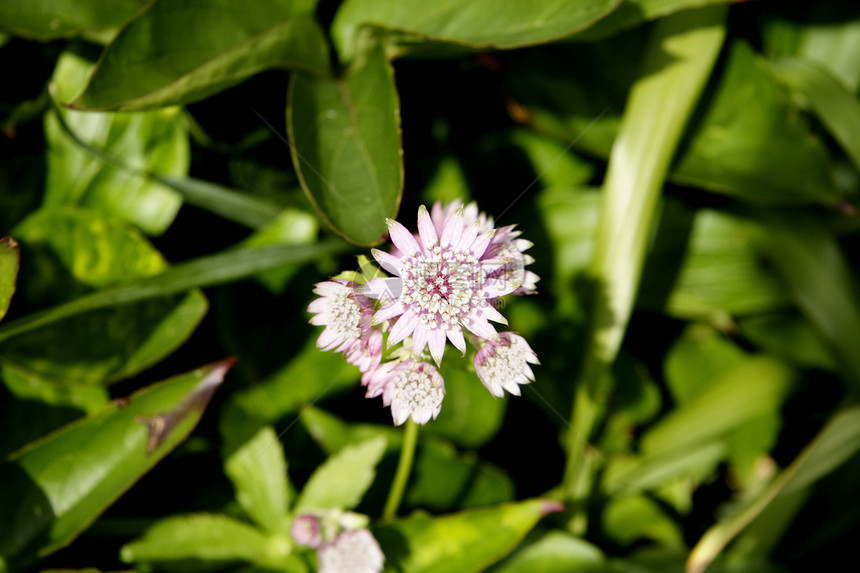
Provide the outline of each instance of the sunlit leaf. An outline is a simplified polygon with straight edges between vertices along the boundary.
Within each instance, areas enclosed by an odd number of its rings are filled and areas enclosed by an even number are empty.
[[[665,547],[684,548],[683,538],[677,523],[669,517],[660,505],[644,495],[616,496],[608,504],[603,515],[602,524],[603,531],[615,541],[625,545],[629,544],[640,539],[645,538],[658,542]]]
[[[311,16],[315,0],[259,0],[238,6],[222,0],[173,0],[169,2],[156,2],[127,26],[105,50],[85,90],[73,103],[74,108],[94,110],[137,110],[185,104],[205,98],[268,68],[295,68],[323,74],[328,70],[327,49],[322,32]]]
[[[0,321],[5,316],[16,288],[16,282],[19,264],[19,248],[15,240],[10,237],[5,237],[0,240]]]
[[[0,514],[6,516],[0,523],[0,562],[10,567],[19,567],[66,545],[133,484],[187,436],[200,418],[211,397],[233,360],[225,360],[146,388],[88,418],[71,424],[12,455],[0,470],[0,484],[4,493],[0,500]]]
[[[287,116],[293,163],[306,193],[323,218],[335,231],[356,244],[369,245],[379,242],[386,232],[385,218],[395,218],[400,201],[403,183],[399,103],[393,76],[393,70],[380,47],[374,47],[348,69],[344,77],[336,79],[310,78],[296,74],[290,83]]]
[[[179,110],[175,108],[138,114],[86,113],[63,109],[56,109],[45,115],[45,131],[48,144],[48,165],[44,206],[79,205],[119,216],[152,235],[162,234],[173,221],[181,204],[181,197],[172,189],[142,175],[109,165],[84,149],[77,141],[116,158],[138,170],[165,176],[181,177],[187,174],[189,163],[189,148],[187,132],[179,117]],[[94,65],[70,50],[60,56],[51,83],[57,97],[72,97]],[[66,128],[73,133],[74,138],[66,132]]]
[[[732,0],[624,0],[617,9],[612,12],[605,18],[574,36],[573,39],[580,41],[604,37],[625,29],[683,10],[701,7],[708,4],[727,3]]]
[[[542,531],[537,528],[528,535],[520,546],[509,556],[487,570],[488,573],[532,573],[538,571],[542,573],[569,573],[575,571],[582,571],[588,573],[597,573],[611,570],[599,548],[581,539],[559,530]]]
[[[477,573],[509,553],[535,525],[542,516],[558,509],[557,504],[543,500],[531,500],[471,510],[437,517],[419,514],[373,528],[373,533],[386,556],[386,570],[406,573]]]
[[[0,6],[0,27],[16,35],[40,41],[82,36],[104,42],[109,41],[123,24],[137,14],[146,4],[146,0],[119,0],[106,3],[100,0],[51,0],[36,2],[28,0],[5,0]]]
[[[365,492],[370,486],[376,474],[375,469],[385,450],[386,442],[385,438],[377,437],[346,447],[335,454],[314,472],[300,493],[294,509],[295,513],[301,513],[313,510],[321,510],[337,508],[344,509],[352,509],[359,503]]]
[[[787,362],[801,366],[819,368],[836,372],[837,366],[832,351],[827,342],[804,317],[795,312],[793,313],[767,314],[747,317],[740,320],[738,326],[743,337],[767,352]]]
[[[392,3],[381,0],[349,0],[342,5],[336,16],[332,33],[335,43],[342,58],[348,60],[353,57],[362,40],[362,28],[368,29],[370,34],[378,34],[391,43],[393,53],[416,51],[425,54],[433,46],[436,52],[450,53],[452,47],[471,50],[508,49],[549,42],[572,34],[588,26],[614,9],[620,0],[576,0],[562,4],[546,0],[498,5],[490,0],[474,0],[467,2],[447,0],[436,5],[432,11],[417,0],[411,0]]]

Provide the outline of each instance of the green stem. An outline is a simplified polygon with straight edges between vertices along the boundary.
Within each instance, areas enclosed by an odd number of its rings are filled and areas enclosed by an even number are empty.
[[[725,7],[720,6],[680,12],[656,22],[644,56],[642,73],[631,91],[610,157],[603,192],[603,201],[589,276],[593,289],[587,347],[574,395],[567,449],[568,456],[563,485],[567,502],[573,502],[574,516],[571,527],[582,528],[578,505],[587,497],[594,465],[584,453],[595,427],[604,415],[610,389],[604,382],[619,350],[633,307],[643,265],[657,217],[660,194],[672,158],[692,110],[709,75],[724,38]]]
[[[396,472],[383,512],[383,519],[387,520],[391,519],[395,516],[401,502],[411,470],[417,441],[418,429],[418,425],[410,417],[406,423],[401,454]]]

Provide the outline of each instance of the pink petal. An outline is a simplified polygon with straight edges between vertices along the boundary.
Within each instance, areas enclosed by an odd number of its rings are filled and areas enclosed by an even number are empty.
[[[446,331],[438,327],[429,330],[428,339],[428,344],[431,355],[438,366],[443,358],[446,341]]]
[[[460,240],[460,245],[464,248],[469,248],[475,241],[478,235],[478,227],[477,222],[469,224],[464,222],[464,230],[462,236]]]
[[[459,325],[455,325],[447,330],[447,337],[456,348],[465,356],[466,350],[466,345],[462,330]]]
[[[495,231],[491,230],[479,236],[472,244],[470,248],[471,253],[476,257],[479,258],[484,254],[494,235]]]
[[[433,222],[429,215],[425,206],[421,204],[418,214],[418,230],[422,245],[428,250],[438,244],[438,236],[434,227]]]
[[[436,202],[433,206],[431,212],[431,218],[434,224],[434,227],[437,233],[437,236],[441,234],[443,230],[446,219],[445,212],[440,202]]]
[[[391,240],[401,253],[407,256],[416,256],[420,251],[420,247],[411,233],[401,224],[391,219],[386,219],[389,230]]]
[[[307,308],[308,312],[317,313],[322,313],[325,309],[326,302],[325,298],[317,298],[310,303]]]
[[[419,323],[415,328],[413,332],[412,347],[412,351],[413,355],[418,355],[423,351],[428,341],[428,330],[423,323]]]
[[[389,334],[388,343],[388,348],[400,342],[408,336],[413,333],[419,321],[418,315],[413,312],[405,312],[391,329]]]
[[[405,308],[403,304],[397,300],[392,300],[380,308],[373,316],[372,323],[374,325],[380,324],[395,317],[400,315],[404,312]]]
[[[318,339],[317,343],[317,347],[325,351],[327,351],[333,348],[338,344],[339,340],[332,329],[325,328]]]
[[[458,244],[463,232],[463,215],[462,210],[458,210],[450,216],[445,225],[440,241],[440,245],[444,247],[449,246],[459,246]]]
[[[464,326],[470,331],[476,335],[487,340],[498,341],[499,339],[499,335],[489,323],[485,317],[478,315],[480,316],[474,316],[464,322]]]
[[[507,319],[500,313],[487,300],[487,305],[481,308],[482,314],[489,320],[506,325],[508,324]]]
[[[399,277],[402,266],[401,260],[386,252],[376,249],[371,249],[371,253],[376,260],[386,271]]]
[[[399,278],[386,278],[373,279],[357,288],[355,291],[369,298],[378,299],[387,299],[398,298],[402,291],[402,280]]]

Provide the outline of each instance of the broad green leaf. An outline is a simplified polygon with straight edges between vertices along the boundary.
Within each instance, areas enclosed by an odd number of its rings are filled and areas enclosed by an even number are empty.
[[[167,229],[174,219],[181,204],[181,197],[172,189],[140,173],[145,172],[163,176],[181,177],[187,174],[189,163],[189,148],[187,131],[179,116],[179,109],[175,108],[138,114],[88,113],[56,108],[45,116],[45,131],[48,144],[48,164],[44,205],[54,207],[62,205],[79,205],[122,217],[152,235],[159,235]],[[69,99],[92,68],[92,64],[73,52],[67,50],[60,57],[51,82],[57,98]],[[119,168],[90,153],[89,147],[135,168],[136,172]]]
[[[712,383],[742,363],[748,356],[741,348],[711,327],[701,324],[689,325],[676,341],[666,356],[664,363],[664,377],[673,399],[678,407],[689,403]]]
[[[245,442],[229,453],[224,462],[225,472],[233,483],[239,504],[252,519],[265,530],[271,532],[284,531],[288,504],[287,462],[284,458],[282,447],[277,435],[271,426],[263,426]],[[239,428],[227,423],[225,432],[246,433],[247,428]]]
[[[592,291],[590,326],[586,336],[586,351],[577,385],[574,410],[571,416],[574,425],[567,437],[567,466],[564,486],[566,496],[572,496],[584,475],[584,450],[599,403],[592,399],[609,366],[615,360],[632,311],[649,242],[656,222],[655,217],[664,180],[683,131],[707,79],[722,45],[725,33],[723,7],[710,7],[669,16],[657,22],[646,48],[640,78],[632,88],[610,157],[606,175],[593,255],[587,275]]]
[[[386,446],[386,440],[380,436],[346,447],[330,457],[322,466],[317,469],[305,485],[298,497],[294,510],[297,514],[315,510],[338,509],[353,509],[360,501],[362,497],[371,484],[376,474],[375,469],[383,454]]]
[[[733,0],[624,0],[613,12],[592,26],[575,35],[572,39],[577,41],[588,40],[608,36],[621,30],[683,10],[701,7],[710,4],[728,3]]]
[[[734,538],[757,518],[765,520],[779,515],[780,506],[784,503],[792,503],[791,497],[838,467],[860,450],[860,407],[854,406],[839,411],[783,472],[742,511],[721,520],[707,531],[692,550],[687,561],[687,572],[700,573]],[[761,523],[767,529],[767,520]]]
[[[506,400],[494,398],[481,383],[474,372],[464,369],[462,364],[453,364],[448,367],[444,366],[439,370],[444,379],[446,393],[445,406],[435,421],[425,428],[428,433],[440,435],[461,446],[475,448],[482,446],[497,433],[503,421],[507,403]]]
[[[339,234],[356,244],[367,245],[378,243],[386,232],[385,218],[395,218],[399,206],[403,184],[403,172],[400,133],[400,109],[392,69],[379,46],[371,49],[348,69],[344,77],[335,79],[311,78],[296,74],[291,80],[288,97],[287,118],[293,163],[303,188],[323,219]]]
[[[162,273],[98,291],[42,311],[38,311],[0,326],[0,342],[58,321],[83,313],[181,293],[196,287],[206,287],[241,280],[270,269],[290,264],[310,261],[324,255],[335,254],[344,250],[344,244],[339,241],[322,241],[313,245],[301,246],[282,246],[253,249],[239,249],[202,257],[175,265]]]
[[[348,0],[338,10],[333,25],[332,36],[342,60],[350,60],[361,45],[363,28],[391,43],[391,51],[397,55],[414,51],[424,53],[435,44],[436,51],[449,52],[454,48],[474,50],[509,49],[549,42],[572,34],[590,25],[610,12],[618,5],[619,0],[576,0],[560,3],[549,0],[537,0],[525,3],[507,3],[500,6],[490,0],[472,0],[465,2],[450,0],[438,3],[429,11],[419,0],[409,0],[393,3],[382,0]]]
[[[0,240],[0,321],[5,316],[16,288],[16,281],[18,273],[19,261],[20,256],[18,244],[10,237],[5,237]]]
[[[677,523],[668,516],[658,503],[643,495],[618,496],[610,500],[605,509],[602,516],[602,530],[615,541],[621,544],[626,545],[638,540],[645,538],[655,541],[666,547],[684,549],[684,543],[682,535]]]
[[[75,422],[13,454],[0,468],[0,487],[4,493],[0,500],[0,513],[6,517],[0,522],[0,569],[20,567],[69,543],[125,491],[185,438],[195,426],[213,393],[233,361],[225,360],[146,388],[88,418]]]
[[[0,387],[0,460],[8,454],[74,420],[95,412],[105,406],[109,400],[107,391],[104,387],[67,384],[55,384],[14,368],[7,364],[0,369],[0,373],[6,392]]]
[[[791,203],[806,202],[833,204],[840,198],[830,176],[827,153],[820,142],[810,136],[807,128],[767,64],[757,57],[746,44],[738,40],[732,44],[723,71],[705,99],[701,114],[691,126],[692,130],[671,165],[669,180],[757,203]],[[601,156],[608,156],[618,130],[620,104],[633,82],[640,51],[640,30],[634,30],[607,41],[523,54],[512,60],[508,77],[509,90],[535,128],[574,143],[578,147]]]
[[[559,187],[581,187],[589,182],[594,174],[595,168],[593,164],[578,156],[555,139],[543,136],[529,130],[517,129],[510,134],[510,141],[525,153],[541,186],[546,188]]]
[[[777,411],[790,388],[794,376],[793,371],[780,362],[764,357],[750,358],[727,370],[714,381],[694,396],[685,404],[662,418],[642,437],[642,451],[647,455],[656,455],[691,448],[725,436],[728,432],[770,412]]]
[[[681,318],[706,320],[718,325],[726,325],[730,316],[739,316],[787,307],[791,304],[791,295],[778,273],[761,265],[759,248],[755,241],[755,234],[748,221],[733,214],[709,209],[691,210],[679,201],[667,199],[661,212],[659,226],[644,269],[637,305],[642,308],[660,310]]]
[[[233,399],[240,408],[266,422],[275,422],[325,397],[337,394],[356,386],[360,377],[358,369],[345,363],[342,355],[332,352],[322,352],[316,345],[315,336],[310,338],[294,357],[275,372],[265,377],[258,383],[235,394]]]
[[[162,570],[187,570],[190,565],[196,565],[195,569],[208,569],[264,560],[269,551],[277,549],[275,543],[271,543],[266,536],[251,526],[223,515],[201,514],[169,517],[158,522],[141,538],[123,546],[120,552],[121,559],[126,563],[147,564]],[[291,548],[285,538],[287,552]]]
[[[794,92],[815,114],[837,140],[856,168],[860,169],[860,103],[855,95],[851,93],[837,80],[826,71],[811,63],[798,59],[781,59],[772,64],[773,69],[778,78],[787,84]]]
[[[484,570],[510,552],[536,524],[543,515],[560,509],[556,503],[538,499],[470,510],[438,517],[418,513],[406,518],[372,528],[373,533],[387,558],[384,571],[404,573],[476,573]]]
[[[738,327],[742,336],[768,353],[778,357],[788,363],[832,371],[838,370],[832,351],[827,342],[813,327],[807,319],[797,313],[783,313],[779,314],[769,314],[746,317],[738,321]]]
[[[201,292],[195,291],[149,299],[130,304],[98,309],[35,329],[0,343],[0,359],[38,376],[61,382],[96,384],[112,382],[132,375],[157,362],[181,345],[191,334],[207,310],[208,304]],[[53,304],[100,289],[108,288],[158,274],[166,269],[166,263],[161,256],[139,233],[114,219],[86,211],[66,208],[37,211],[15,229],[20,238],[29,269],[23,294],[36,305]]]
[[[860,338],[860,303],[851,270],[834,236],[821,220],[813,218],[805,213],[768,213],[760,230],[759,239],[773,262],[785,279],[799,307],[815,328],[831,346],[842,367],[844,379],[857,388],[860,383],[860,355],[857,351],[857,342]]]
[[[0,5],[0,27],[18,36],[40,41],[81,36],[103,42],[109,41],[123,24],[137,14],[147,4],[146,0],[121,0],[106,2],[99,0],[44,0],[37,2],[30,0],[5,0]]]
[[[602,479],[602,487],[610,495],[646,490],[652,490],[681,479],[691,479],[699,483],[713,472],[721,461],[725,459],[728,452],[726,444],[720,441],[715,441],[690,449],[663,452],[659,454],[634,457],[616,457],[611,460]]]
[[[316,2],[312,0],[259,0],[238,6],[226,0],[172,0],[168,2],[156,2],[120,32],[103,54],[84,91],[72,104],[75,108],[93,110],[138,110],[185,104],[203,99],[269,68],[294,68],[324,75],[328,69],[327,47],[321,30],[311,16]]]
[[[527,536],[523,542],[512,554],[488,569],[487,573],[568,573],[575,572],[590,573],[609,572],[610,568],[599,548],[581,539],[559,530],[542,531],[536,528]]]

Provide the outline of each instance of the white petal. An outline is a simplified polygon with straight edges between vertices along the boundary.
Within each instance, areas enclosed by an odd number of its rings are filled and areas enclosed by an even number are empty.
[[[438,236],[432,220],[429,215],[425,206],[421,204],[418,214],[418,230],[422,245],[427,249],[438,244]]]

